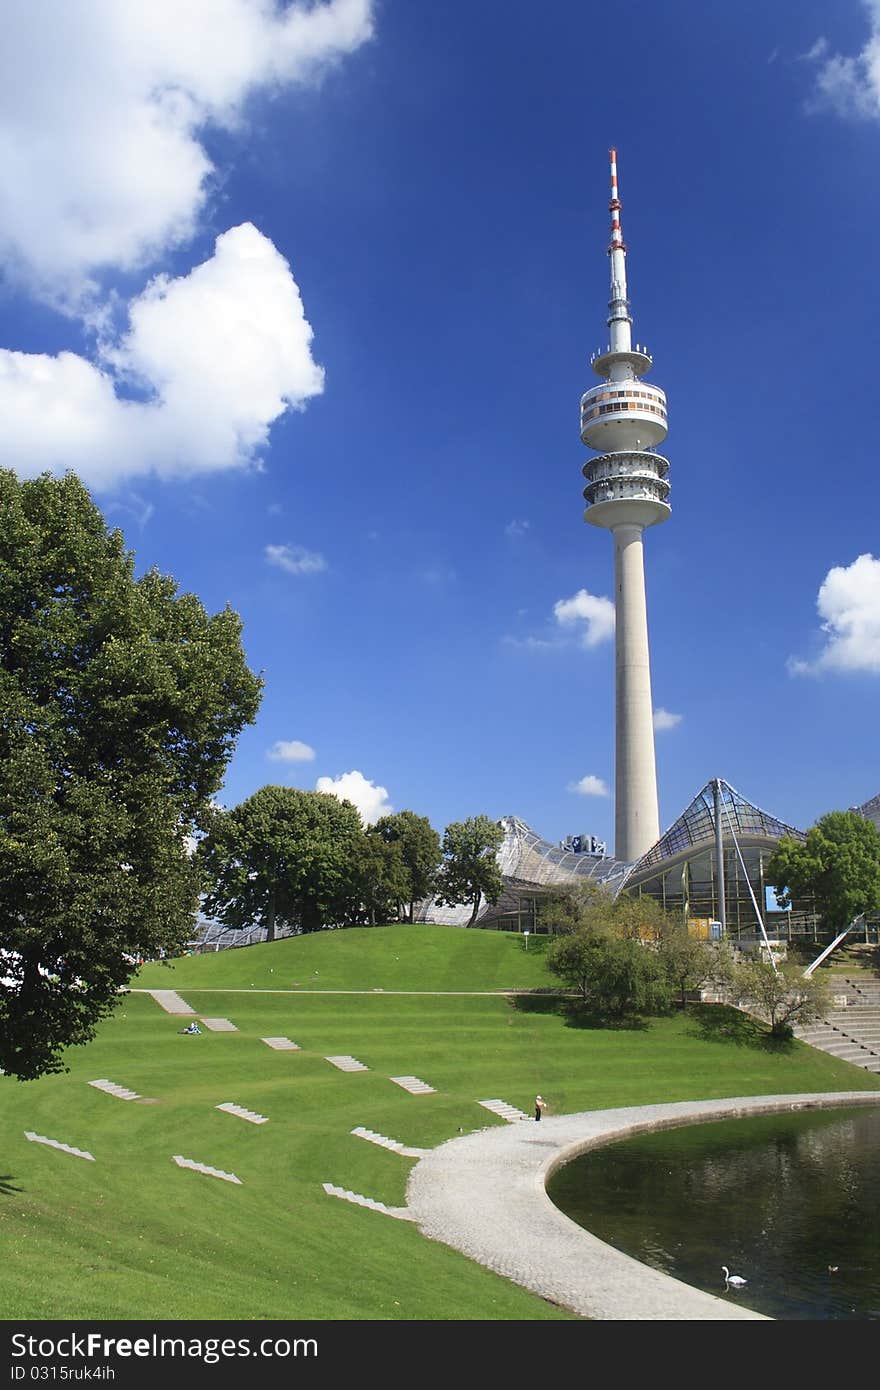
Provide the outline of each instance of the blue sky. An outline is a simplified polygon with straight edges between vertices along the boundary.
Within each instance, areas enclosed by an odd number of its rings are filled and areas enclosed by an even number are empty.
[[[230,806],[269,781],[348,791],[368,816],[409,807],[441,828],[468,815],[517,813],[551,840],[581,830],[612,840],[613,639],[601,600],[612,596],[612,538],[583,523],[579,397],[594,381],[588,356],[607,341],[608,145],[617,145],[635,337],[655,354],[651,378],[669,394],[672,519],[645,534],[655,707],[675,717],[656,733],[661,826],[669,824],[709,776],[721,775],[768,810],[797,826],[875,795],[880,634],[880,505],[877,480],[877,228],[880,224],[880,3],[633,1],[623,9],[582,0],[338,1],[297,10],[263,0],[46,0],[9,6],[0,85],[1,463],[26,475],[73,466],[136,554],[139,571],[156,564],[215,611],[228,602],[242,614],[248,659],[267,679],[258,724],[243,733],[221,797]]]

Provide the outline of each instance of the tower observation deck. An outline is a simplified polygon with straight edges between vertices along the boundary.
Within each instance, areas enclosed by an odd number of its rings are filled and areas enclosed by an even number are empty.
[[[666,520],[672,511],[669,504],[668,460],[656,451],[667,435],[667,399],[661,388],[642,380],[653,360],[643,345],[632,343],[632,321],[626,283],[626,250],[621,227],[615,150],[611,149],[611,238],[609,248],[611,291],[608,322],[610,341],[605,351],[593,355],[590,364],[602,383],[587,390],[580,401],[581,441],[598,454],[584,464],[586,510],[583,518],[590,524],[611,530],[615,544],[615,857],[634,862],[659,839],[659,824],[642,533],[645,528]]]

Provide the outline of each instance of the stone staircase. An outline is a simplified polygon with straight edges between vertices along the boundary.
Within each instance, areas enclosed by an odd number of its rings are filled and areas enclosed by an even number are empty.
[[[794,1033],[800,1040],[872,1072],[880,1074],[880,980],[868,978],[841,977],[835,979],[832,988],[832,1007],[823,1021],[795,1028]]]

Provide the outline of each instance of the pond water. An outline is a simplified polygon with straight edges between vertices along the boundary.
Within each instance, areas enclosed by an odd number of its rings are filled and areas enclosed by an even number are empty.
[[[658,1132],[614,1143],[576,1158],[553,1176],[547,1190],[557,1207],[596,1236],[642,1262],[708,1292],[734,1300],[775,1319],[880,1320],[880,1105],[864,1109],[811,1111],[710,1123]],[[748,1281],[742,1290],[726,1286],[722,1265]]]

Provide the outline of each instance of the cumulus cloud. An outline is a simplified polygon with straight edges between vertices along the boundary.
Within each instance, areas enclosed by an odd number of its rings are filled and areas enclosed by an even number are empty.
[[[360,771],[352,770],[334,779],[324,776],[318,778],[315,789],[319,792],[329,793],[354,805],[358,811],[364,824],[369,825],[375,823],[380,817],[393,812],[393,806],[389,803],[387,789],[366,779]]]
[[[505,535],[510,539],[515,540],[522,539],[530,528],[530,522],[526,520],[512,520],[505,528]]]
[[[586,796],[606,797],[610,795],[608,787],[602,779],[594,775],[587,775],[576,781],[568,784],[566,790],[573,793]]]
[[[319,552],[311,552],[299,545],[279,544],[268,544],[263,551],[268,563],[282,569],[286,572],[297,576],[318,573],[326,570],[326,561]]]
[[[792,675],[815,674],[829,670],[845,672],[880,672],[880,560],[867,553],[859,556],[849,566],[833,567],[826,576],[818,592],[817,607],[825,636],[824,645],[815,661],[789,658],[788,669]]]
[[[37,5],[18,0],[5,7],[0,63],[0,256],[31,288],[56,301],[76,302],[105,268],[138,269],[191,238],[211,190],[214,167],[202,141],[205,129],[240,125],[247,101],[259,91],[314,80],[329,64],[360,47],[372,34],[372,0],[329,0],[313,5],[282,5],[269,0],[115,0],[41,0]]]
[[[114,344],[105,344],[100,366],[68,351],[55,356],[0,350],[0,411],[5,425],[0,437],[0,462],[26,476],[72,467],[87,484],[107,488],[135,475],[186,476],[247,465],[267,441],[270,424],[289,407],[298,408],[323,389],[323,371],[311,357],[312,330],[305,316],[299,291],[286,262],[271,242],[249,223],[218,236],[213,256],[181,278],[156,277],[130,306],[128,331]]]
[[[682,721],[682,715],[670,712],[662,707],[659,707],[653,711],[653,726],[655,731],[663,731],[671,729],[677,726]]]
[[[840,115],[871,119],[880,117],[880,0],[863,0],[869,23],[869,37],[857,55],[842,55],[831,51],[826,39],[820,38],[803,58],[816,64],[816,85],[813,106],[830,108]]]
[[[585,647],[592,648],[611,638],[615,628],[615,613],[614,604],[607,598],[591,594],[586,589],[582,589],[570,598],[558,601],[554,606],[553,612],[557,622],[564,627],[572,627],[582,623],[581,641]]]
[[[274,743],[267,753],[267,757],[273,761],[290,762],[306,762],[313,761],[316,755],[314,749],[305,743],[298,740],[279,740]]]

